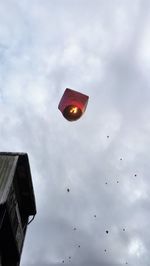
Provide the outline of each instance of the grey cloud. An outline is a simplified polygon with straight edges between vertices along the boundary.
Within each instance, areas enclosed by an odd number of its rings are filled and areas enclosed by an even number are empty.
[[[1,114],[0,123],[1,150],[16,151],[26,151],[29,155],[38,212],[34,222],[29,226],[23,251],[21,265],[30,266],[63,265],[62,260],[67,264],[83,266],[88,265],[124,265],[126,261],[132,266],[149,265],[149,238],[148,227],[149,213],[149,106],[149,86],[137,63],[137,49],[143,27],[147,25],[145,2],[140,12],[140,0],[133,3],[128,1],[121,3],[117,1],[58,1],[56,5],[54,1],[22,1],[16,1],[9,22],[2,17],[1,22],[6,23],[7,31],[4,43],[9,44],[8,51],[2,52],[3,62],[1,66],[3,78],[0,82],[5,97],[0,107]],[[90,96],[88,107],[83,117],[77,123],[70,123],[65,120],[57,108],[59,101],[64,89],[69,86]],[[133,239],[141,241],[145,249],[133,244]],[[11,43],[11,29],[18,25],[13,31],[16,40]],[[6,1],[3,10],[7,9],[9,2]],[[120,11],[123,16],[124,22],[119,17]],[[67,260],[71,256],[71,263]],[[133,177],[136,172],[138,177]],[[108,229],[110,234],[105,234]],[[66,192],[69,186],[70,192]]]

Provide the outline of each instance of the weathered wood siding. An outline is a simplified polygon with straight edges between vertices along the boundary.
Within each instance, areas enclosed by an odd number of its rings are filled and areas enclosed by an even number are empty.
[[[11,185],[13,178],[16,167],[18,156],[10,156],[0,155],[0,204],[4,202],[5,201]]]

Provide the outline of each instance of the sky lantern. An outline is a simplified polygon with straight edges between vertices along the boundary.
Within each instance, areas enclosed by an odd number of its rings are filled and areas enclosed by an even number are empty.
[[[86,95],[74,90],[67,88],[66,88],[58,106],[58,108],[62,113],[65,118],[69,121],[75,121],[79,119],[82,115],[85,112],[89,97],[89,96]]]

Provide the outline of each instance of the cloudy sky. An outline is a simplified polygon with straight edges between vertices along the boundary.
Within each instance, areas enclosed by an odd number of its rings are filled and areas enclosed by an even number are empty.
[[[37,214],[34,221],[29,225],[22,255],[21,266],[56,266],[60,265],[83,266],[117,266],[121,265],[144,266],[150,266],[150,232],[149,228],[150,214],[150,104],[150,0],[20,0],[2,0],[0,6],[0,151],[28,152],[36,198]],[[89,95],[89,102],[84,116],[76,122],[67,122],[58,109],[58,103],[64,91],[67,87]]]

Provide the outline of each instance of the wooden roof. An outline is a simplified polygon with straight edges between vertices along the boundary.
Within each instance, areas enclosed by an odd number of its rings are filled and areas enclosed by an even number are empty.
[[[14,181],[14,177],[18,187],[20,201],[22,202],[22,207],[25,212],[29,215],[35,215],[36,213],[36,208],[35,199],[32,181],[30,167],[27,153],[20,153],[4,152],[0,152],[0,204],[4,203],[6,200],[11,186]]]

